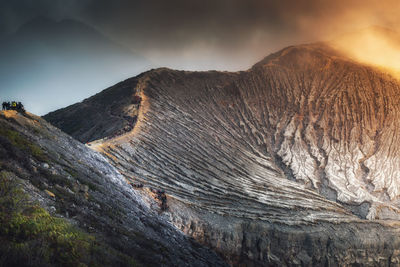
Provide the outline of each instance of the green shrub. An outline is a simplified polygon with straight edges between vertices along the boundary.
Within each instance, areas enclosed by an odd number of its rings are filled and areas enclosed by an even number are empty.
[[[10,216],[14,213],[22,212],[28,204],[28,199],[26,195],[18,185],[17,183],[13,181],[10,177],[13,174],[3,171],[0,174],[0,217]]]
[[[29,141],[17,132],[13,130],[7,129],[2,127],[1,129],[0,127],[0,135],[8,139],[11,143],[13,145],[24,151],[25,151],[31,154],[32,156],[41,161],[44,162],[48,161],[47,157],[41,148],[35,144]]]
[[[51,215],[44,209],[29,202],[27,196],[15,180],[12,174],[4,171],[0,173],[0,266],[54,266],[103,266],[113,265],[117,262],[120,266],[131,266],[135,265],[134,259],[115,250],[101,242],[97,241],[95,237],[77,228],[64,219],[55,217]]]

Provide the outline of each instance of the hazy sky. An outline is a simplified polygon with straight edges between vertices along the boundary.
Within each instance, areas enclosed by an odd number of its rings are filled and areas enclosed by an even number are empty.
[[[222,69],[244,69],[270,52],[290,44],[328,38],[338,33],[377,24],[394,28],[400,25],[400,3],[396,0],[328,0],[167,0],[147,0],[143,1],[125,0],[1,0],[0,9],[1,32],[11,31],[27,20],[38,15],[45,15],[56,19],[67,18],[75,18],[88,23],[107,35],[158,63],[178,67],[207,69],[208,67]]]
[[[110,38],[152,61],[157,66],[166,66],[180,69],[203,70],[209,69],[230,70],[244,70],[270,53],[289,45],[331,38],[338,34],[374,25],[385,26],[396,30],[400,24],[400,3],[396,0],[328,0],[278,0],[274,1],[248,0],[149,0],[142,1],[122,0],[0,0],[0,37],[12,32],[25,22],[40,15],[58,20],[68,18],[80,20],[93,27]]]

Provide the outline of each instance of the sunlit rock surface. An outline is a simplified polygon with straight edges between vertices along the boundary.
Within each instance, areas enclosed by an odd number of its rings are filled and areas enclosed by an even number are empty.
[[[322,44],[289,47],[269,56],[247,71],[234,73],[222,72],[189,72],[160,69],[150,71],[120,84],[120,88],[135,81],[132,88],[126,88],[124,92],[141,95],[143,100],[139,110],[138,122],[133,131],[110,140],[99,140],[92,143],[92,148],[102,152],[115,167],[131,182],[166,190],[169,208],[164,214],[180,229],[223,254],[230,263],[246,265],[291,264],[337,265],[360,264],[379,265],[399,262],[399,242],[395,220],[399,218],[399,122],[400,83],[389,75],[349,60]],[[70,118],[71,107],[56,112],[57,116],[45,117],[54,123]],[[59,127],[68,132],[68,126],[58,122]],[[138,189],[145,196],[147,190]],[[102,120],[90,123],[100,125]],[[75,134],[78,139],[83,135]]]

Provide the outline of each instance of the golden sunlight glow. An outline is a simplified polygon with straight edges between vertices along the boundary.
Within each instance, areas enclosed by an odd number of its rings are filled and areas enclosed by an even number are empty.
[[[400,35],[390,30],[384,28],[372,27],[357,33],[349,34],[344,35],[333,41],[331,43],[334,47],[353,59],[359,62],[383,68],[399,77],[400,71]]]

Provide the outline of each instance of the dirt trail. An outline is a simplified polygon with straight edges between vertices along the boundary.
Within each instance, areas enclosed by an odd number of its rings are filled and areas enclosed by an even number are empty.
[[[87,144],[90,148],[98,152],[108,154],[104,148],[107,147],[114,147],[115,143],[128,142],[132,136],[136,135],[140,130],[142,124],[142,120],[149,108],[149,103],[147,98],[143,91],[149,78],[144,78],[140,80],[137,86],[137,93],[134,95],[139,95],[142,99],[138,109],[138,117],[136,122],[132,130],[126,133],[110,139],[106,138],[101,139],[93,141]]]

